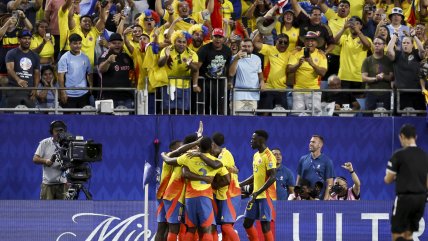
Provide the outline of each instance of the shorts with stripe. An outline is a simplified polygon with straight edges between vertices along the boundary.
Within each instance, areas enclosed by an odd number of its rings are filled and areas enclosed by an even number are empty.
[[[167,222],[166,217],[166,212],[165,208],[164,201],[163,199],[157,199],[157,222]]]
[[[184,205],[176,200],[175,199],[171,200],[166,200],[164,199],[163,201],[165,208],[166,215],[165,215],[167,222],[173,224],[177,224],[181,223],[183,219],[184,210]]]
[[[185,203],[185,224],[189,227],[207,227],[213,224],[216,224],[214,216],[213,206],[211,198],[200,196],[202,197],[186,198]]]
[[[217,212],[215,214],[216,216],[216,220],[217,224],[228,223],[234,223],[236,222],[237,214],[240,208],[241,198],[240,196],[230,198],[229,196],[226,200],[219,200],[215,199],[215,206],[217,206],[213,209]]]
[[[262,199],[256,199],[254,203],[247,205],[244,215],[245,218],[256,220],[265,221],[275,221],[276,216],[275,207],[275,201],[269,198],[264,198]]]

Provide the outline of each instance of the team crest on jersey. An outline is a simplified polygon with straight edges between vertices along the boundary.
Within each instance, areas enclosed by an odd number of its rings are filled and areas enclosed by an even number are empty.
[[[20,65],[21,69],[23,69],[25,71],[29,70],[32,66],[32,62],[29,58],[25,57],[24,57],[20,59]]]
[[[262,162],[262,160],[260,158],[258,161],[258,164],[261,164]]]
[[[91,36],[87,39],[90,41],[93,41],[93,38]]]
[[[271,162],[267,165],[271,168],[273,167],[273,163]]]
[[[318,62],[318,58],[314,58],[314,62],[318,63],[316,62]]]

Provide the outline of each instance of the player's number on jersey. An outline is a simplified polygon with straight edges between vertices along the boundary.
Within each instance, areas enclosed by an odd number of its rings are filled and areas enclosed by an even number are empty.
[[[207,170],[203,168],[200,168],[198,171],[200,172],[202,176],[206,176],[207,174]],[[200,181],[201,184],[208,184],[204,181]]]

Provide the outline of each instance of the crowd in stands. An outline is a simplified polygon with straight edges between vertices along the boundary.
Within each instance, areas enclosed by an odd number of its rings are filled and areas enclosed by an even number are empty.
[[[136,92],[128,90],[112,91],[101,88],[134,88],[148,96],[149,113],[171,113],[171,108],[177,113],[229,114],[231,110],[259,109],[268,110],[278,107],[295,112],[312,110],[312,114],[321,114],[323,106],[321,102],[335,102],[335,109],[370,110],[382,107],[388,110],[399,103],[400,110],[410,107],[416,110],[426,110],[428,63],[426,23],[428,19],[428,0],[422,0],[258,0],[254,1],[238,0],[157,0],[141,9],[141,1],[123,0],[86,1],[83,5],[80,0],[17,0],[0,2],[0,86],[17,88],[2,90],[0,98],[1,107],[12,108],[18,105],[46,108],[55,106],[55,92],[52,88],[87,88],[59,90],[58,104],[64,108],[81,108],[94,104],[94,100],[112,99],[115,107],[136,108]],[[356,90],[354,92],[319,92],[328,81],[328,88]],[[361,91],[365,89],[392,90],[387,92]],[[391,93],[395,92],[395,101],[391,101]],[[356,101],[364,98],[366,103]]]

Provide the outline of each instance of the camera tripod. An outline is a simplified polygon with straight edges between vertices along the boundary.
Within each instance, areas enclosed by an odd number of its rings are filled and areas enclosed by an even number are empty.
[[[71,186],[70,186],[66,195],[65,200],[77,200],[79,199],[80,191],[83,191],[87,200],[92,200],[92,195],[89,191],[84,185],[83,183],[71,183]]]

